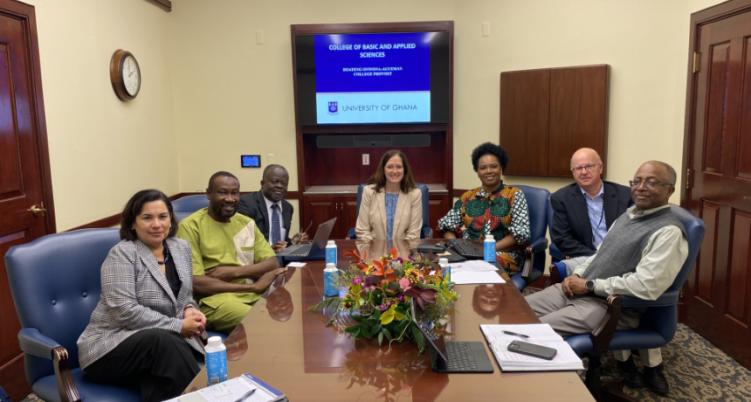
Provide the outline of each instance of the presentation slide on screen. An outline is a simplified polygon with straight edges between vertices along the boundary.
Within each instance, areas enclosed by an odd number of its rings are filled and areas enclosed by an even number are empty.
[[[433,33],[413,33],[353,34],[314,35],[314,45],[316,74],[316,112],[318,124],[373,123],[430,122],[430,43]]]

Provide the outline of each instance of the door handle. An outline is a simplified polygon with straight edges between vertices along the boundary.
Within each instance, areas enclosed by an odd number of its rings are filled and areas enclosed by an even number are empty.
[[[37,205],[33,205],[26,210],[31,213],[35,216],[44,216],[47,211],[45,207],[44,209],[43,203],[38,206]]]

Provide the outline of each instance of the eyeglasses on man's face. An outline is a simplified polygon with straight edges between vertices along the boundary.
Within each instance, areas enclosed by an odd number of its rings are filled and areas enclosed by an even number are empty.
[[[665,182],[652,178],[650,178],[643,180],[641,178],[637,178],[629,181],[629,185],[633,188],[638,188],[643,185],[648,189],[652,190],[660,186],[672,186],[672,183]]]
[[[579,174],[585,172],[591,172],[594,168],[598,166],[598,164],[594,164],[588,163],[590,164],[584,164],[575,166],[571,168],[571,171],[576,173]]]

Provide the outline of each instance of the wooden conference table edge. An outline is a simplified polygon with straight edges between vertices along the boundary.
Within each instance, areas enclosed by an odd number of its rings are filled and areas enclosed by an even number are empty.
[[[456,328],[454,340],[482,341],[494,368],[493,374],[442,374],[431,372],[428,354],[418,355],[414,346],[408,343],[379,348],[375,342],[354,341],[334,328],[328,327],[318,313],[308,311],[307,307],[317,302],[322,297],[322,261],[308,261],[306,267],[288,272],[288,281],[279,295],[287,295],[294,312],[282,320],[277,317],[280,303],[276,296],[260,300],[227,339],[230,378],[249,372],[281,390],[293,401],[409,400],[414,401],[436,401],[460,399],[469,401],[502,399],[506,401],[525,400],[532,398],[562,401],[593,401],[591,396],[575,372],[510,373],[501,371],[479,328],[479,324],[506,323],[531,323],[539,321],[505,273],[501,275],[507,282],[502,285],[464,285],[456,287],[459,297],[452,320]],[[339,261],[347,263],[346,251],[358,247],[361,251],[365,246],[352,240],[337,240]],[[206,386],[206,375],[204,367],[185,391],[193,391]],[[385,254],[386,245],[381,242],[372,242],[369,247],[369,256]],[[416,244],[399,243],[397,247],[401,255]]]

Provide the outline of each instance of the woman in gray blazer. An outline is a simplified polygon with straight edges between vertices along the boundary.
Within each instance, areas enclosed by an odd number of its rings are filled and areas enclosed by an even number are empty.
[[[412,175],[410,166],[403,152],[399,150],[389,150],[382,157],[375,173],[369,180],[368,185],[363,190],[356,225],[356,234],[358,239],[367,240],[379,239],[386,240],[395,240],[404,239],[408,240],[419,239],[422,225],[422,193],[416,186]]]
[[[142,401],[159,401],[179,395],[200,370],[199,363],[203,361],[203,347],[198,336],[203,332],[206,317],[197,309],[192,297],[192,267],[190,246],[183,240],[173,237],[177,227],[170,200],[159,190],[141,190],[130,199],[123,210],[120,232],[121,241],[111,249],[101,268],[101,296],[88,325],[77,341],[80,364],[88,378],[99,382],[139,386]]]

